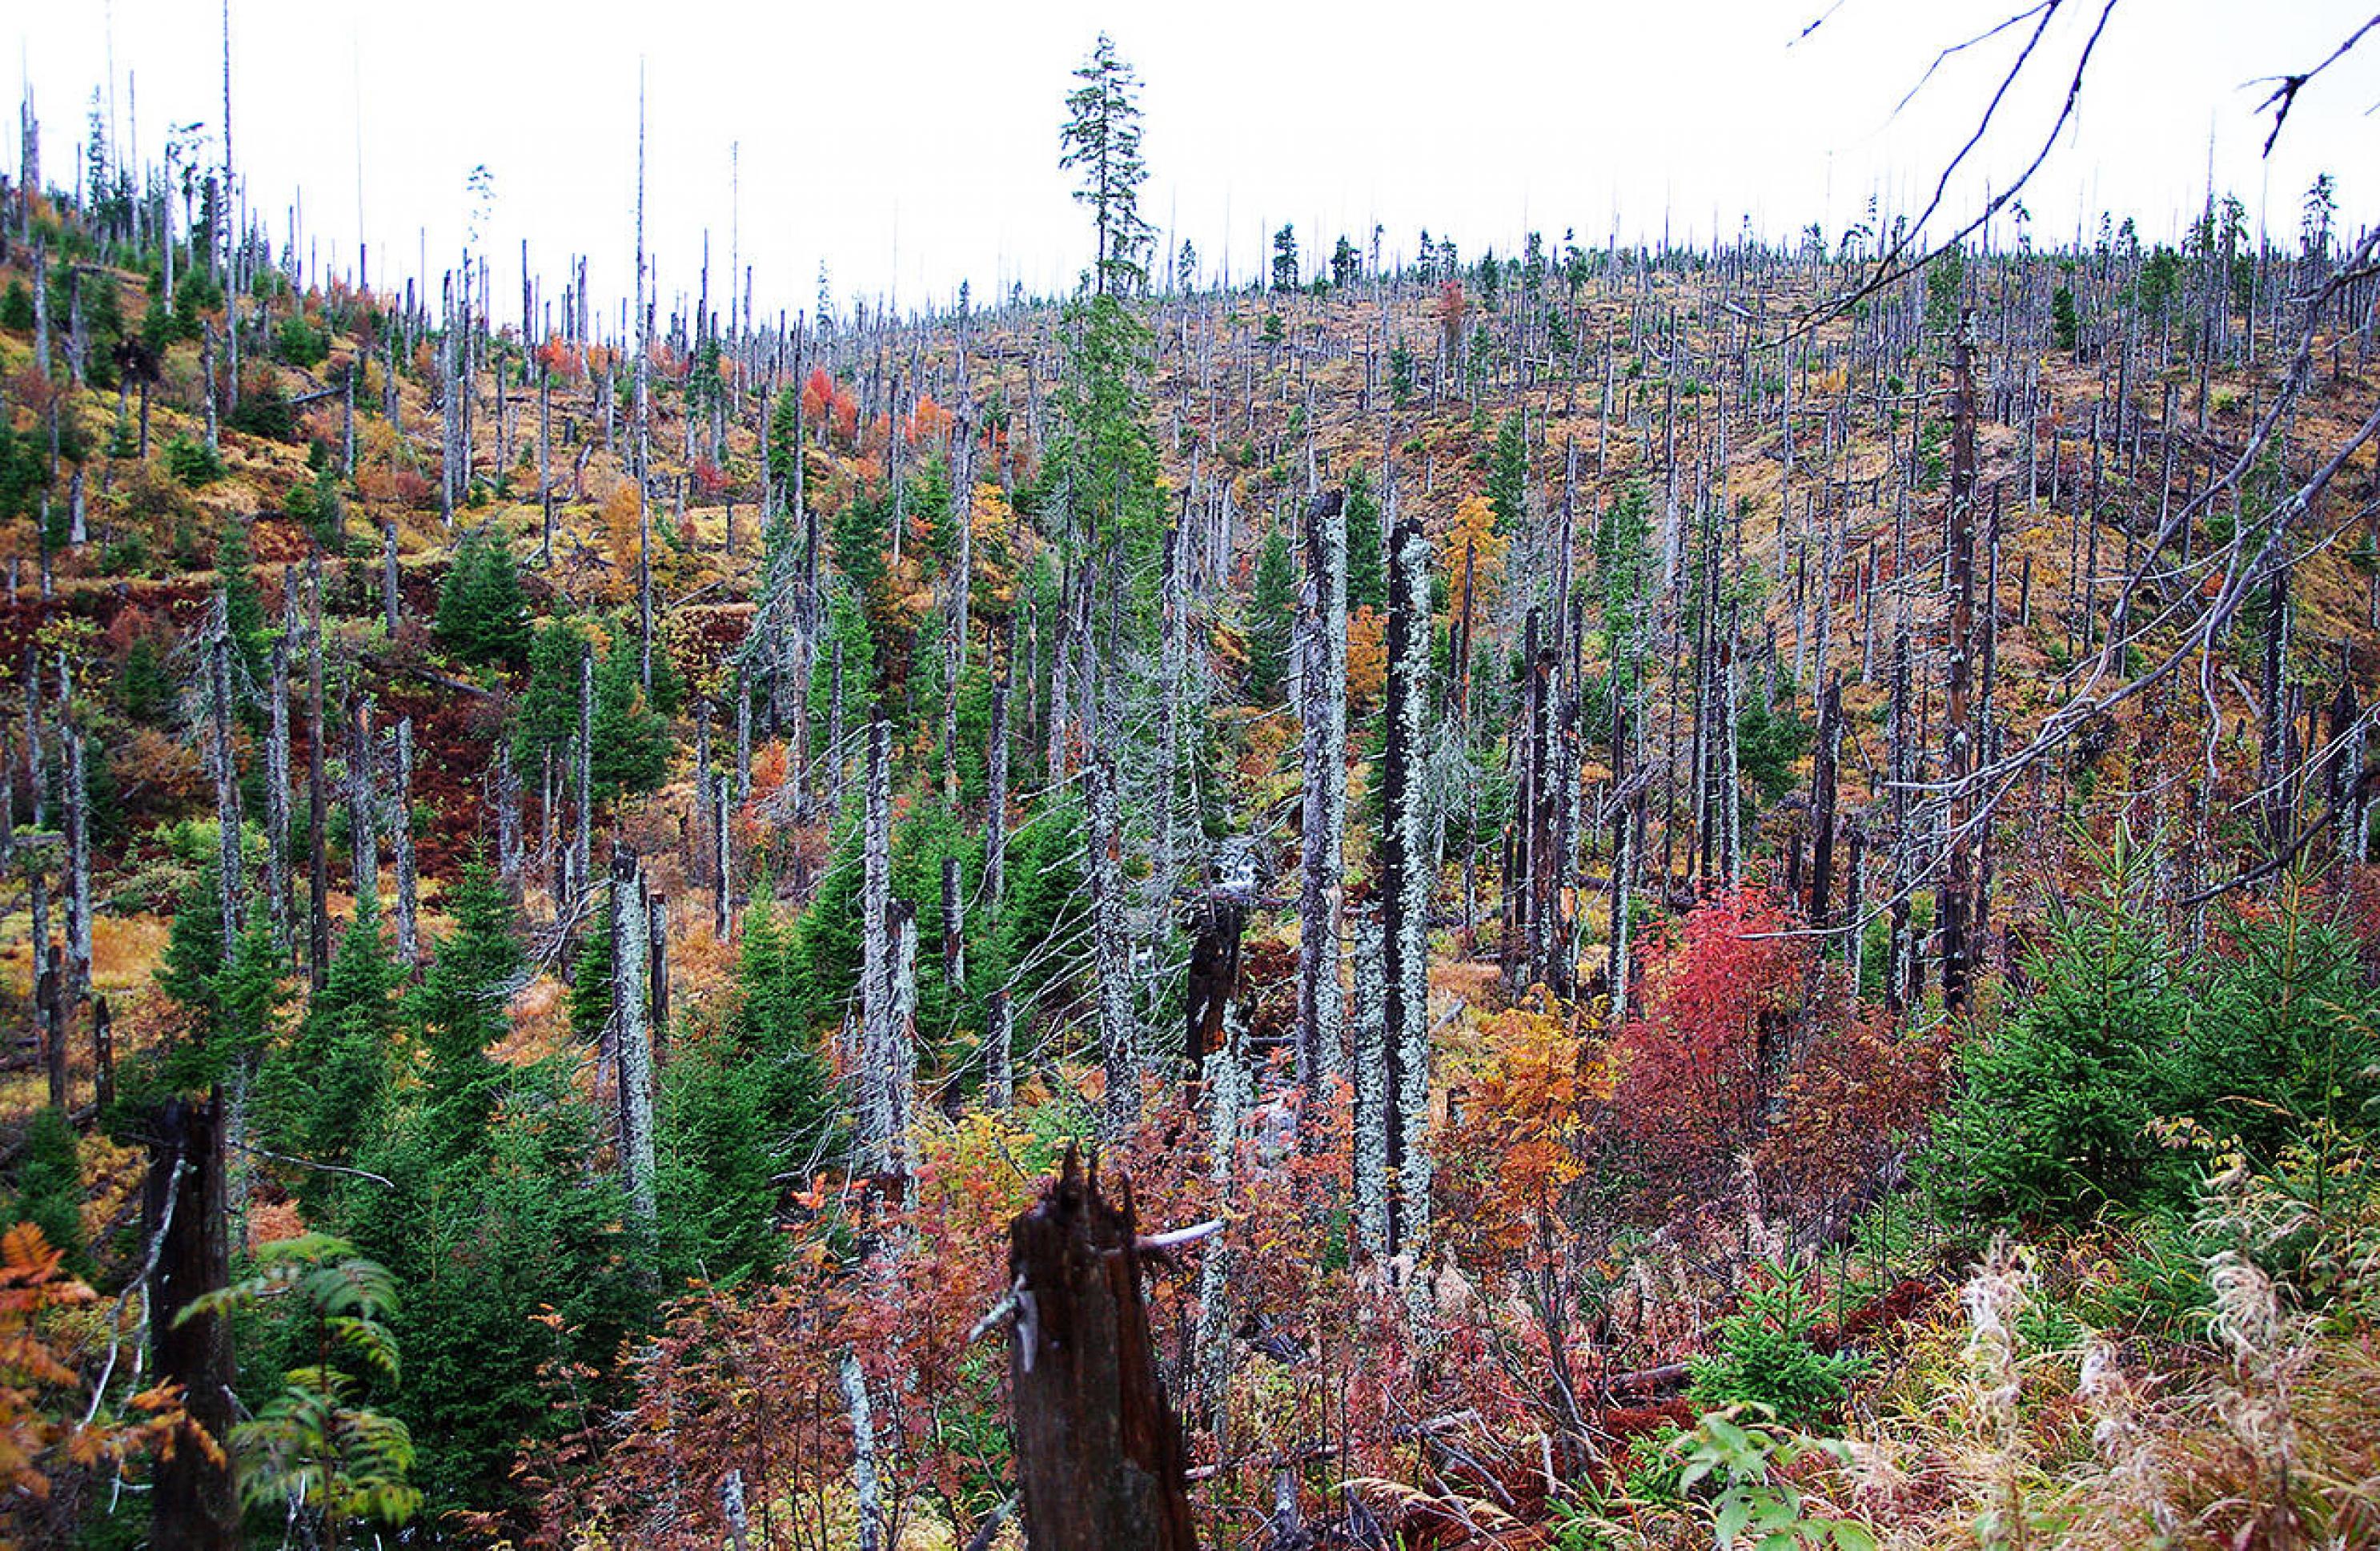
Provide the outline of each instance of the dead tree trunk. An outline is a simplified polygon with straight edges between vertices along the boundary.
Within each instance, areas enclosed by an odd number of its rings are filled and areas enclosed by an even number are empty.
[[[106,995],[101,995],[93,997],[91,1025],[94,1076],[94,1104],[103,1114],[114,1101],[115,1093],[112,1010]]]
[[[311,988],[319,992],[326,982],[330,954],[327,837],[328,802],[325,779],[324,668],[321,593],[320,551],[310,550],[307,565],[310,613],[308,647],[310,658],[308,770],[310,826],[310,869],[309,975]]]
[[[1973,309],[1963,310],[1952,350],[1951,411],[1953,419],[1949,528],[1951,610],[1946,716],[1949,735],[1949,852],[1937,912],[1941,927],[1944,1009],[1954,1014],[1964,1007],[1970,976],[1970,917],[1974,887],[1974,848],[1969,831],[1971,799],[1963,785],[1974,767],[1976,742],[1972,707],[1975,540],[1974,486],[1976,476],[1975,416],[1972,373],[1975,318]]]
[[[1038,1203],[1012,1221],[1010,1268],[1019,1308],[1011,1340],[1014,1443],[1022,1520],[1033,1551],[1196,1551],[1196,1543],[1184,1480],[1185,1453],[1179,1423],[1160,1385],[1141,1291],[1135,1226],[1128,1184],[1119,1206],[1103,1199],[1095,1169],[1087,1175],[1071,1148],[1059,1179],[1046,1187]]]
[[[1004,890],[1008,752],[1008,715],[1013,666],[1014,637],[1008,658],[1002,662],[992,690],[990,731],[986,763],[987,793],[981,885],[987,940],[995,940],[1003,907]],[[1013,1030],[1008,989],[1003,983],[990,990],[986,1010],[986,1087],[989,1102],[1003,1109],[1014,1100]]]
[[[209,669],[212,759],[219,834],[219,903],[224,957],[227,964],[237,952],[239,939],[238,898],[242,882],[240,804],[236,754],[232,736],[231,636],[226,595],[219,590],[215,596]]]
[[[861,1168],[877,1176],[905,1174],[905,1139],[909,1093],[898,1075],[903,1067],[896,1045],[905,1034],[897,1020],[893,902],[891,887],[891,797],[889,762],[890,724],[880,718],[870,723],[864,802],[862,912],[863,959],[861,976],[862,1028],[858,1069],[860,1090],[857,1143]]]
[[[730,825],[732,788],[728,778],[723,776],[713,783],[710,837],[712,847],[711,870],[714,885],[712,930],[717,940],[723,944],[730,940],[734,930],[734,874],[733,837]]]
[[[396,523],[390,519],[382,525],[382,604],[385,628],[393,639],[398,632],[400,622],[401,600]]]
[[[569,854],[567,899],[558,902],[558,915],[575,917],[584,898],[591,895],[592,885],[589,875],[591,865],[593,816],[592,751],[594,655],[592,643],[582,642],[578,658],[577,726],[573,741],[571,771],[575,782],[573,809],[574,831]]]
[[[1390,543],[1391,576],[1388,623],[1387,732],[1383,788],[1385,824],[1379,852],[1383,940],[1386,1082],[1379,1119],[1385,1132],[1387,1249],[1390,1257],[1419,1238],[1427,1221],[1428,1173],[1426,1146],[1428,1077],[1427,921],[1431,866],[1426,827],[1427,695],[1430,644],[1428,545],[1417,519],[1400,519]]]
[[[143,1238],[157,1248],[148,1288],[152,1358],[157,1379],[181,1385],[185,1410],[220,1445],[226,1445],[233,1418],[234,1353],[228,1321],[217,1314],[178,1318],[196,1299],[228,1284],[228,1263],[224,1166],[225,1108],[219,1093],[204,1101],[171,1100],[157,1116],[144,1194]],[[152,1493],[152,1545],[162,1551],[226,1551],[242,1544],[240,1511],[228,1457],[184,1444],[156,1464]]]
[[[290,809],[289,752],[289,657],[296,618],[295,572],[285,570],[284,627],[271,647],[265,785],[267,860],[266,905],[276,951],[285,954],[291,949],[291,873],[289,854]]]
[[[1209,889],[1194,907],[1194,934],[1185,995],[1185,1055],[1190,1069],[1199,1071],[1206,1057],[1222,1049],[1225,1017],[1239,980],[1243,935],[1250,901],[1245,893],[1223,886]]]
[[[1094,998],[1106,1090],[1101,1123],[1101,1136],[1113,1142],[1127,1135],[1140,1119],[1140,1061],[1129,984],[1130,953],[1126,936],[1122,825],[1112,756],[1094,740],[1089,744],[1085,764],[1088,884],[1092,908]]]
[[[418,905],[418,884],[410,808],[413,748],[411,717],[400,718],[396,731],[395,783],[390,800],[392,811],[390,828],[396,888],[395,921],[398,958],[410,970],[419,963]]]
[[[650,893],[647,904],[648,956],[648,1032],[652,1064],[657,1067],[663,1056],[669,1027],[672,984],[668,957],[669,925],[667,896]]]
[[[642,871],[636,857],[625,849],[615,851],[611,866],[612,941],[611,1040],[616,1067],[618,1160],[623,1180],[640,1225],[650,1230],[657,1216],[649,978],[650,916]]]
[[[1815,929],[1825,931],[1831,903],[1838,795],[1838,760],[1840,734],[1840,679],[1839,674],[1828,678],[1820,697],[1813,762],[1811,879],[1806,919]]]
[[[1889,906],[1890,933],[1885,991],[1887,1010],[1898,1016],[1909,1005],[1912,978],[1909,969],[1919,959],[1912,939],[1911,899],[1916,865],[1910,798],[1912,734],[1910,706],[1912,643],[1908,615],[1909,602],[1905,592],[1899,600],[1900,618],[1896,621],[1888,714],[1888,808],[1892,837],[1892,891]]]
[[[41,862],[28,851],[28,892],[31,950],[30,962],[37,1041],[46,1064],[49,1105],[65,1112],[68,1104],[68,1069],[64,1026],[59,1005],[59,978],[53,960],[47,881]]]
[[[353,706],[347,764],[347,788],[353,873],[352,889],[358,901],[379,899],[379,873],[373,749],[370,727],[371,705],[368,697],[357,696]]]
[[[61,705],[61,727],[65,756],[65,852],[62,882],[66,888],[65,959],[60,1008],[61,1029],[70,1028],[90,988],[93,950],[89,794],[84,736],[68,715],[70,708]]]
[[[1339,978],[1345,796],[1346,561],[1342,492],[1331,491],[1308,503],[1305,538],[1308,573],[1305,594],[1305,637],[1299,711],[1304,728],[1299,951],[1298,1084],[1308,1096],[1307,1115],[1319,1116],[1321,1083],[1338,1067],[1345,1008]]]

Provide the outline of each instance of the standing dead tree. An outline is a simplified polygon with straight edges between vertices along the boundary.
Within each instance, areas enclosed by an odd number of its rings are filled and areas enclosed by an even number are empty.
[[[1385,1181],[1385,1247],[1392,1257],[1427,1228],[1429,1173],[1426,1145],[1428,1107],[1427,922],[1431,871],[1425,799],[1430,624],[1427,542],[1417,519],[1401,518],[1391,536],[1388,635],[1387,732],[1383,791],[1385,816],[1379,856],[1385,1013],[1380,1039],[1381,1102],[1373,1112]]]
[[[892,890],[890,723],[880,717],[869,725],[865,798],[862,912],[861,1041],[856,1066],[859,1084],[857,1146],[860,1167],[879,1177],[908,1173],[907,1130],[915,1054],[900,1004],[902,983],[897,958],[899,929]]]
[[[1070,1147],[1060,1177],[1047,1185],[1038,1204],[1011,1222],[1010,1272],[1017,1309],[1010,1344],[1014,1445],[1023,1524],[1034,1551],[1195,1551],[1196,1543],[1184,1481],[1185,1452],[1179,1423],[1160,1386],[1140,1288],[1141,1260],[1128,1181],[1115,1204],[1103,1197],[1097,1174]]]
[[[1344,1003],[1340,979],[1342,902],[1342,874],[1346,798],[1346,557],[1342,492],[1332,491],[1316,495],[1307,506],[1304,537],[1308,574],[1302,602],[1304,653],[1298,710],[1304,727],[1299,956],[1297,1080],[1318,1114],[1322,1081],[1340,1065]]]
[[[229,1321],[217,1313],[184,1314],[200,1297],[228,1284],[228,1260],[225,1179],[225,1111],[220,1093],[202,1101],[170,1100],[156,1116],[143,1203],[144,1240],[153,1245],[146,1286],[154,1368],[160,1380],[180,1384],[188,1414],[220,1445],[233,1423],[234,1356]],[[229,1460],[219,1446],[212,1450],[188,1440],[158,1461],[152,1491],[152,1545],[163,1551],[225,1551],[241,1544],[241,1518]]]
[[[1098,1038],[1107,1086],[1101,1116],[1101,1134],[1111,1141],[1127,1135],[1140,1119],[1142,1055],[1131,995],[1132,965],[1124,922],[1123,831],[1112,757],[1108,749],[1094,749],[1085,764],[1087,868],[1093,919],[1093,991],[1097,1008]]]
[[[657,1030],[652,1018],[650,977],[663,971],[652,956],[651,905],[639,860],[624,848],[615,851],[611,866],[611,954],[613,977],[609,1035],[616,1069],[618,1162],[623,1180],[641,1227],[650,1232],[656,1220],[653,1042]]]

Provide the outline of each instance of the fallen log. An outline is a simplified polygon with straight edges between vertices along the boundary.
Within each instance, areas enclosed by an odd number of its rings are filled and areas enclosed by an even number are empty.
[[[1608,1393],[1615,1398],[1624,1395],[1644,1396],[1667,1395],[1680,1390],[1691,1374],[1691,1364],[1686,1362],[1676,1362],[1614,1375],[1605,1386]]]
[[[417,678],[450,691],[482,699],[493,699],[493,692],[480,685],[413,664],[393,661],[382,655],[367,652],[358,653],[358,658],[367,666],[385,675],[400,675]]]

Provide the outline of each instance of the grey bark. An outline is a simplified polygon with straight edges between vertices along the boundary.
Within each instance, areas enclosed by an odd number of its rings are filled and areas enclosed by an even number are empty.
[[[656,1220],[652,1070],[648,976],[650,947],[649,906],[642,870],[636,857],[624,849],[615,851],[611,866],[612,923],[611,1035],[618,1094],[617,1149],[622,1179],[639,1223],[650,1231]]]
[[[870,724],[864,801],[862,910],[863,954],[861,975],[862,1022],[858,1070],[860,1091],[856,1145],[861,1167],[877,1176],[905,1174],[908,1093],[897,1076],[904,1064],[898,1048],[906,1032],[898,1024],[895,925],[891,883],[890,724],[880,717]]]
[[[1305,514],[1305,543],[1308,571],[1304,602],[1305,663],[1298,708],[1304,727],[1299,962],[1298,1082],[1308,1096],[1308,1115],[1319,1115],[1321,1084],[1339,1067],[1345,1010],[1339,972],[1343,894],[1342,877],[1345,816],[1346,563],[1342,492],[1333,491],[1311,500]]]
[[[1105,748],[1092,748],[1086,760],[1087,871],[1093,919],[1093,993],[1097,1012],[1097,1037],[1107,1087],[1099,1130],[1111,1146],[1129,1134],[1139,1120],[1141,1058],[1130,988],[1130,956],[1124,916],[1122,826],[1112,757]]]
[[[1385,1244],[1391,1258],[1422,1239],[1427,1225],[1429,1172],[1427,1134],[1428,1113],[1427,921],[1430,873],[1423,764],[1427,757],[1429,641],[1428,543],[1416,519],[1401,518],[1392,536],[1388,629],[1387,740],[1383,789],[1385,825],[1380,849],[1385,1023],[1383,1032],[1385,1076],[1382,1120],[1385,1130],[1387,1200]]]
[[[418,888],[410,803],[413,760],[412,721],[407,716],[400,718],[396,730],[395,779],[389,800],[392,811],[389,826],[396,886],[395,922],[398,958],[408,969],[419,963]]]

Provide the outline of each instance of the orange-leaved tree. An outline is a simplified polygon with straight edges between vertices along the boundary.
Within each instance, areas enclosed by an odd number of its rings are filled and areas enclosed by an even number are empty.
[[[1437,1188],[1451,1196],[1445,1219],[1461,1241],[1471,1274],[1483,1282],[1510,1282],[1530,1321],[1524,1344],[1543,1375],[1530,1380],[1557,1427],[1583,1428],[1576,1368],[1574,1316],[1584,1302],[1582,1280],[1592,1254],[1576,1229],[1580,1212],[1574,1190],[1586,1172],[1597,1120],[1614,1092],[1614,1074],[1600,1043],[1585,1036],[1577,1012],[1538,985],[1527,1002],[1485,1016],[1476,1024],[1484,1047],[1456,1115]]]
[[[99,1301],[89,1286],[63,1272],[64,1256],[32,1223],[18,1223],[0,1237],[0,1551],[19,1545],[56,1543],[71,1535],[74,1515],[55,1492],[60,1480],[128,1464],[138,1457],[182,1447],[199,1448],[220,1464],[221,1446],[184,1412],[176,1386],[164,1386],[128,1394],[113,1394],[104,1386],[133,1371],[130,1362],[119,1362],[124,1342],[140,1339],[137,1331],[94,1326],[88,1310]],[[100,1371],[93,1376],[82,1371],[86,1360]]]

